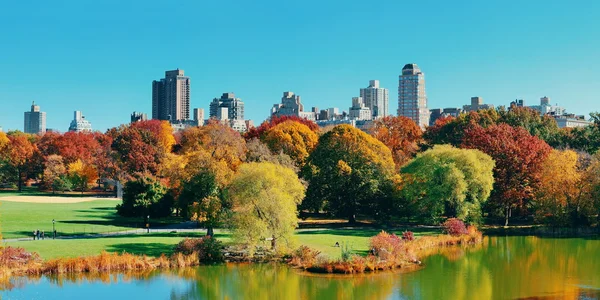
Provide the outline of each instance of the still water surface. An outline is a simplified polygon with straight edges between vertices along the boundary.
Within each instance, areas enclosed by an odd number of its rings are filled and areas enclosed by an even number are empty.
[[[230,265],[208,266],[169,272],[153,272],[145,274],[130,274],[91,276],[24,278],[13,279],[11,286],[0,292],[0,299],[523,299],[600,299],[600,238],[587,238],[490,237],[484,239],[483,246],[472,248],[453,248],[425,259],[423,269],[408,273],[383,273],[359,276],[317,276],[298,272],[283,265],[268,264],[258,265]]]

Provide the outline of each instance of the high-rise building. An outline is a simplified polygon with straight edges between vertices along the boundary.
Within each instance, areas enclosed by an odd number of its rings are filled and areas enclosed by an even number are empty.
[[[80,132],[92,132],[92,127],[91,123],[87,120],[85,118],[81,111],[75,111],[74,114],[74,118],[71,122],[69,127],[69,131]]]
[[[430,113],[427,107],[427,98],[425,88],[425,77],[423,73],[416,64],[406,64],[402,70],[402,75],[399,76],[398,103],[398,115],[410,118],[423,128],[429,125]]]
[[[200,108],[194,108],[193,111],[193,120],[196,126],[203,126],[204,124],[204,109]]]
[[[379,87],[379,80],[370,80],[368,88],[360,88],[360,96],[363,100],[366,107],[370,109],[372,113],[372,119],[377,119],[382,118],[388,115],[389,97],[389,93],[388,89],[382,88]]]
[[[276,104],[272,107],[271,112],[271,116],[296,116],[310,120],[314,121],[316,118],[316,113],[313,111],[305,111],[299,95],[294,95],[294,92],[288,91],[283,93],[283,96],[280,104]]]
[[[210,109],[209,114],[210,118],[216,118],[220,120],[244,120],[244,102],[239,98],[235,98],[235,93],[229,92],[231,93],[223,93],[220,98],[214,98],[210,105]],[[225,112],[222,108],[228,108]]]
[[[24,132],[31,134],[38,134],[46,132],[46,113],[40,111],[40,107],[33,102],[31,106],[31,110],[24,113]]]
[[[366,106],[364,102],[362,97],[353,97],[352,100],[352,107],[350,107],[349,112],[349,116],[350,120],[372,120],[373,115],[369,107]]]
[[[489,104],[484,104],[483,102],[483,98],[481,97],[471,97],[471,104],[469,105],[464,105],[463,107],[464,111],[468,112],[481,110],[484,109],[493,109],[495,105]]]
[[[550,98],[545,96],[540,98],[540,105],[528,106],[531,108],[537,111],[542,115],[547,115],[558,116],[565,115],[567,114],[566,109],[560,106],[556,105],[551,105],[550,102]]]
[[[152,119],[166,120],[171,121],[184,121],[190,119],[190,78],[184,75],[184,71],[177,69],[178,70],[166,71],[165,74],[165,78],[153,81],[152,86]]]
[[[130,119],[131,123],[139,122],[140,121],[144,121],[148,120],[147,115],[146,113],[136,112],[135,111],[130,115]]]

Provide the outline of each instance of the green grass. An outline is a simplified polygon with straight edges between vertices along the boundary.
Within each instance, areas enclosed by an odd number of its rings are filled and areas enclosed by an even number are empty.
[[[74,191],[65,193],[59,192],[53,193],[50,191],[41,191],[36,187],[27,187],[23,186],[21,192],[15,189],[0,189],[0,197],[21,196],[42,196],[65,197],[83,197],[106,196],[111,194],[109,193],[103,193],[87,192],[83,193]]]
[[[4,246],[21,247],[31,252],[37,252],[44,259],[50,259],[60,257],[75,257],[95,255],[99,254],[103,251],[112,252],[125,252],[139,255],[160,256],[163,252],[167,255],[171,254],[175,245],[185,237],[197,237],[201,235],[193,233],[188,234],[149,234],[127,235],[112,237],[80,239],[59,239],[55,240],[49,239],[44,240],[11,242],[3,244]],[[225,242],[229,240],[229,236],[216,236]]]
[[[59,235],[76,235],[94,233],[103,233],[142,228],[143,220],[139,218],[125,218],[117,215],[115,207],[121,201],[111,200],[101,200],[85,202],[64,204],[38,203],[28,203],[5,201],[0,197],[0,228],[3,238],[32,237],[33,230],[45,231],[46,236],[50,237],[53,229],[52,220],[56,220],[56,229]],[[151,220],[151,226],[158,226],[181,221],[175,218],[157,220]]]
[[[355,254],[366,255],[369,249],[369,239],[379,233],[381,229],[373,229],[360,228],[356,229],[327,229],[299,230],[296,234],[299,245],[304,245],[317,250],[323,254],[333,259],[341,258],[341,247],[333,247],[337,241],[341,246],[343,243],[349,245]],[[411,228],[407,229],[413,231],[415,236],[420,236],[440,233],[438,230],[430,229]],[[390,232],[401,235],[403,230],[391,230]]]

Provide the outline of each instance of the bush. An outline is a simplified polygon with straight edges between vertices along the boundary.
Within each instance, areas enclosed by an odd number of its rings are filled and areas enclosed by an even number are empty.
[[[349,246],[347,242],[346,243],[342,243],[341,248],[341,255],[342,261],[346,262],[349,261],[352,255],[353,250],[352,247]]]
[[[394,234],[392,234],[382,231],[379,234],[371,238],[370,242],[370,246],[374,253],[371,253],[383,259],[388,259],[395,258],[398,254],[402,253],[404,243],[401,238]]]
[[[221,242],[214,238],[209,236],[205,236],[205,237],[197,239],[185,239],[178,243],[175,249],[175,253],[181,253],[187,255],[194,253],[194,252],[198,254],[199,261],[203,263],[210,263],[223,262],[224,260],[223,254],[221,251],[223,247],[222,242]]]
[[[468,232],[464,222],[456,218],[449,218],[444,222],[442,226],[443,226],[445,232],[450,235],[456,236],[461,235],[468,234]]]
[[[414,239],[414,233],[411,231],[404,231],[402,235],[402,239],[408,241],[413,241]]]

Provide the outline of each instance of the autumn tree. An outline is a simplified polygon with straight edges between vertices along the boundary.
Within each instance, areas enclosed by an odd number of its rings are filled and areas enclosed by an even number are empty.
[[[89,186],[95,183],[98,178],[97,172],[93,165],[86,163],[85,164],[82,160],[78,160],[69,164],[68,165],[68,176],[70,181],[76,189],[79,189],[82,193],[87,190]]]
[[[158,139],[151,131],[141,128],[126,126],[120,126],[122,127],[110,129],[108,133],[112,140],[111,148],[114,152],[112,154],[116,164],[116,168],[124,171],[127,175],[132,176],[137,173],[145,173],[156,174],[164,156],[159,150]]]
[[[323,135],[315,149],[311,154],[303,171],[304,177],[309,183],[304,209],[319,210],[323,208],[335,216],[348,218],[349,222],[353,223],[357,213],[371,214],[382,187],[391,179],[394,172],[394,164],[390,149],[378,140],[366,133],[349,125],[339,125]]]
[[[530,134],[539,138],[549,143],[555,143],[555,141],[558,137],[559,131],[558,125],[555,119],[548,115],[541,115],[540,112],[529,107],[520,107],[514,106],[507,110],[499,110],[500,116],[499,122],[507,124],[514,127],[518,126],[527,130]]]
[[[424,148],[429,148],[437,144],[449,144],[456,147],[460,146],[464,139],[464,136],[467,130],[476,126],[487,127],[499,123],[500,115],[496,109],[485,109],[461,114],[457,118],[451,117],[443,117],[437,120],[434,125],[427,128],[423,135],[424,143],[425,141]]]
[[[260,139],[264,136],[262,135],[271,128],[281,123],[288,121],[292,121],[300,123],[306,125],[311,130],[316,133],[319,131],[319,126],[314,122],[307,119],[296,116],[291,116],[286,115],[282,116],[273,116],[269,119],[264,121],[260,126],[252,128],[244,135],[245,140],[250,140],[254,138]]]
[[[53,193],[57,190],[61,191],[65,189],[66,185],[64,181],[68,179],[66,178],[67,170],[63,162],[63,157],[54,154],[47,157],[44,166],[43,178],[44,186],[51,189]]]
[[[374,121],[371,133],[374,137],[390,148],[395,163],[397,168],[403,165],[408,161],[413,158],[419,149],[419,143],[421,140],[423,133],[421,129],[412,119],[402,116],[395,117],[393,116],[388,116]]]
[[[246,162],[269,162],[278,164],[292,169],[296,172],[299,170],[294,161],[290,156],[282,152],[276,153],[271,152],[268,146],[256,138],[254,138],[246,142],[247,149],[246,156]]]
[[[234,228],[234,235],[237,240],[252,247],[267,238],[271,239],[271,246],[274,251],[279,247],[277,242],[281,240],[289,246],[295,229],[298,223],[297,206],[301,203],[304,196],[305,189],[294,172],[286,167],[266,162],[261,163],[249,163],[242,165],[233,180],[229,188],[229,193],[232,203],[232,224]]]
[[[7,171],[15,175],[18,186],[18,191],[21,192],[22,190],[23,179],[27,177],[27,172],[31,166],[30,164],[36,150],[35,144],[30,140],[30,136],[19,132],[16,132],[8,135],[9,142],[5,149],[7,161]]]
[[[430,220],[439,221],[441,216],[456,217],[469,222],[479,222],[481,218],[481,205],[485,203],[489,197],[493,186],[493,172],[494,162],[490,156],[478,150],[468,149],[460,149],[447,145],[439,145],[420,154],[400,170],[405,181],[402,192],[405,198],[412,203],[418,215],[423,216]]]
[[[207,169],[201,169],[198,173],[191,177],[188,181],[184,182],[181,194],[179,198],[180,205],[187,205],[188,209],[184,210],[185,214],[183,217],[187,217],[206,226],[208,236],[213,236],[215,227],[221,224],[224,216],[224,210],[228,205],[224,203],[222,190],[217,181],[214,173]],[[188,210],[190,215],[188,216]]]
[[[145,130],[151,132],[156,139],[159,147],[160,152],[165,154],[171,152],[173,147],[175,144],[175,138],[173,134],[173,129],[171,125],[168,121],[154,120],[149,120],[145,121],[141,121],[130,124],[132,128],[140,129]]]
[[[280,123],[266,131],[264,134],[263,140],[273,153],[283,153],[289,155],[295,162],[297,167],[302,167],[304,164],[310,153],[315,147],[318,141],[318,135],[307,126],[298,122],[289,120],[284,122]]]
[[[503,215],[507,226],[513,210],[517,209],[524,213],[540,185],[540,177],[543,164],[551,149],[548,144],[536,137],[532,136],[522,127],[513,127],[506,124],[500,124],[484,128],[478,125],[466,131],[463,144],[463,148],[477,149],[491,156],[496,162],[494,169],[494,188],[489,202],[492,214]]]

